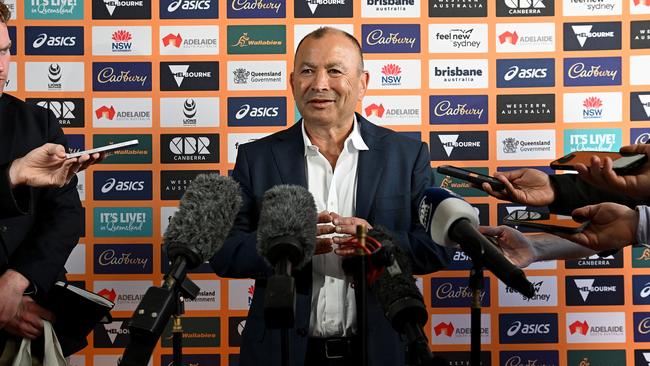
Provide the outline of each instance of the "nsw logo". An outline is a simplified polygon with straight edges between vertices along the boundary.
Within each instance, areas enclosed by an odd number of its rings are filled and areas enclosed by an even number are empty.
[[[94,193],[93,198],[96,200],[152,200],[152,171],[93,171],[94,185]]]
[[[119,62],[117,63],[93,62],[93,91],[151,91],[152,85],[151,77],[152,71],[150,62]]]
[[[500,343],[505,344],[538,343],[558,343],[558,319],[557,314],[532,314],[499,314],[500,331],[499,337]]]
[[[214,19],[218,18],[218,4],[217,0],[162,0],[159,5],[160,7],[160,19]]]
[[[25,55],[84,55],[84,38],[83,27],[45,27],[27,26],[25,29]]]
[[[551,87],[555,85],[555,59],[550,58],[544,59],[501,59],[497,60],[497,88],[526,87]]]
[[[365,53],[420,53],[420,26],[416,24],[369,24],[367,25],[362,25],[362,48]]]
[[[430,114],[430,124],[483,124],[487,123],[488,113],[488,95],[451,95],[447,96],[429,96]]]
[[[564,86],[594,86],[621,85],[621,72],[622,68],[621,61],[621,57],[600,57],[596,58],[564,58],[564,71],[565,69],[564,82]]]
[[[287,114],[286,107],[286,97],[260,97],[254,98],[230,97],[228,100],[228,126],[282,126],[286,125]]]

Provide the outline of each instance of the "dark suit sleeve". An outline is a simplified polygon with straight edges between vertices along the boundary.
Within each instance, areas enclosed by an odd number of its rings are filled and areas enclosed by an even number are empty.
[[[411,178],[411,195],[410,199],[411,205],[411,222],[409,231],[392,231],[394,237],[397,241],[410,255],[412,261],[414,274],[426,274],[440,270],[447,266],[449,259],[449,253],[442,247],[434,243],[429,235],[419,221],[419,202],[425,191],[431,184],[431,169],[428,148],[425,143],[421,143],[417,158],[413,167]]]
[[[235,220],[234,225],[223,246],[213,257],[210,261],[211,266],[219,276],[233,278],[259,278],[268,276],[271,272],[271,268],[257,252],[256,245],[258,215],[255,200],[252,180],[245,145],[239,147],[235,165],[232,176],[240,185],[242,193],[242,206]]]
[[[77,180],[76,175],[69,183],[61,188],[43,188],[35,189],[34,225],[25,239],[10,257],[9,266],[24,275],[40,291],[47,292],[60,274],[69,255],[78,242],[81,233],[82,217],[82,209],[78,194],[76,190]],[[44,112],[37,116],[47,121],[47,141],[67,146],[67,142],[63,133],[51,111]]]
[[[549,210],[554,213],[569,215],[574,209],[585,206],[605,202],[615,202],[633,208],[637,205],[643,204],[644,201],[631,198],[622,194],[610,192],[600,189],[587,183],[576,174],[564,174],[560,175],[551,175],[550,179],[555,191],[555,201],[549,206]]]
[[[12,163],[8,163],[0,166],[0,219],[1,219],[28,214],[30,210],[32,188],[25,186],[19,186],[12,189],[9,182],[9,168]]]

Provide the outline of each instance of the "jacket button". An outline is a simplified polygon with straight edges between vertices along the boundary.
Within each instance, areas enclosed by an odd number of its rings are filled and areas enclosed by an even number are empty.
[[[307,329],[303,328],[298,328],[297,330],[297,334],[302,337],[305,337],[307,334]]]
[[[7,230],[7,226],[1,225],[0,226],[0,232],[6,232]]]

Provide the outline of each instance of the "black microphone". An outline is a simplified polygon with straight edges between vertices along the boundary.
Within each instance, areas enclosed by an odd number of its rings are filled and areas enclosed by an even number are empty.
[[[275,269],[275,275],[267,279],[267,285],[265,303],[265,319],[268,328],[287,328],[293,326],[295,310],[295,281],[291,274],[294,269],[300,269],[310,261],[314,255],[317,231],[317,210],[312,194],[304,187],[293,185],[278,185],[266,191],[263,198],[257,230],[257,252]]]
[[[128,328],[131,338],[120,362],[120,366],[139,366],[147,364],[154,348],[172,314],[179,310],[178,299],[179,293],[188,298],[194,298],[200,289],[186,277],[187,271],[197,267],[212,257],[223,245],[225,239],[231,228],[242,201],[238,183],[228,177],[224,177],[217,174],[198,174],[190,184],[180,201],[179,209],[174,215],[164,235],[164,240],[169,258],[172,264],[164,279],[163,287],[150,287],[143,297],[129,322]]]
[[[426,365],[433,364],[433,358],[428,345],[428,339],[422,330],[428,319],[428,313],[421,293],[415,283],[409,257],[401,247],[395,244],[388,230],[380,226],[375,226],[367,235],[382,243],[381,251],[385,260],[385,266],[382,273],[375,282],[371,285],[371,289],[380,305],[386,317],[396,331],[406,337],[408,348],[407,347],[408,364],[417,365]]]
[[[496,246],[477,230],[479,223],[478,216],[474,208],[463,199],[452,192],[442,188],[427,188],[419,205],[419,215],[420,221],[430,235],[433,241],[442,246],[449,247],[457,247],[459,244],[463,251],[469,255],[473,261],[478,261],[493,273],[505,284],[529,298],[535,295],[535,288],[527,279],[523,271],[510,262]]]
[[[179,275],[197,267],[211,258],[222,247],[226,237],[231,229],[242,202],[239,185],[233,179],[216,174],[200,174],[195,177],[186,190],[180,201],[179,210],[174,214],[164,235],[163,241],[167,251],[167,255],[172,265],[165,278],[166,286],[173,287],[175,281],[179,280]]]

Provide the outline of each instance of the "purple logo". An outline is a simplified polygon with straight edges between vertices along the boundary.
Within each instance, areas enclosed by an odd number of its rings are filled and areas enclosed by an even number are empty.
[[[285,18],[286,14],[286,5],[285,0],[229,0],[227,7],[227,18]]]
[[[85,150],[85,136],[80,134],[67,134],[66,137],[68,143],[68,147],[67,152],[72,153],[79,152]]]
[[[416,24],[370,24],[368,25],[362,25],[362,48],[364,53],[420,53],[420,25]]]
[[[499,354],[499,366],[517,366],[536,365],[540,366],[545,365],[559,365],[559,351],[501,351]]]
[[[152,66],[150,62],[118,62],[114,63],[100,62],[94,62],[92,66],[93,68],[93,91],[152,91]]]
[[[630,131],[631,139],[630,144],[646,144],[650,143],[650,129],[646,128],[632,128]]]
[[[430,124],[486,124],[488,119],[488,95],[450,95],[448,96],[429,96],[430,114]]]
[[[468,286],[468,278],[444,277],[446,278],[431,278],[431,307],[470,307],[473,296],[473,292]],[[484,278],[484,288],[481,292],[481,306],[490,306],[490,278]]]
[[[536,313],[528,314],[499,314],[499,339],[500,343],[505,344],[537,343],[558,343],[558,317],[556,313],[540,314]]]
[[[650,312],[633,312],[634,336],[634,342],[650,342]]]
[[[96,244],[93,246],[94,256],[94,274],[152,274],[153,249],[152,244]]]
[[[621,61],[621,57],[599,57],[595,58],[564,58],[564,71],[565,69],[564,82],[564,86],[594,86],[621,85],[621,75],[622,71]]]

